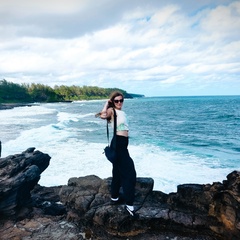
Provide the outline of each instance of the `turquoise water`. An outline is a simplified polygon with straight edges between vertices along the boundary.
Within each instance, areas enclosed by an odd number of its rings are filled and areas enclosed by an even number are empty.
[[[217,96],[213,97],[169,97],[126,99],[123,108],[128,115],[130,126],[130,140],[129,151],[135,163],[138,177],[152,177],[154,181],[154,188],[166,192],[176,191],[177,184],[188,183],[207,183],[224,180],[227,174],[234,170],[239,170],[240,166],[239,160],[240,146],[240,96]],[[43,104],[30,107],[23,107],[1,111],[0,115],[1,127],[0,125],[1,139],[3,146],[2,157],[20,152],[34,145],[38,150],[48,153],[51,157],[51,164],[41,177],[40,184],[47,186],[66,184],[69,178],[94,174],[103,178],[111,176],[111,166],[102,153],[107,142],[105,121],[94,117],[94,114],[101,110],[106,101],[80,101],[82,102]]]
[[[132,121],[135,125],[134,134],[134,142],[145,142],[159,146],[170,151],[178,151],[185,154],[191,154],[205,158],[211,158],[219,160],[223,166],[232,164],[232,161],[239,161],[240,145],[240,97],[182,97],[141,99],[136,103],[129,103],[127,107],[131,115]],[[134,115],[138,117],[135,121]],[[141,140],[137,141],[140,136]]]

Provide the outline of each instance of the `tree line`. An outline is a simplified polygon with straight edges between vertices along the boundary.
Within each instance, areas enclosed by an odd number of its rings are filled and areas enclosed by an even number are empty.
[[[144,95],[132,94],[128,93],[124,90],[116,88],[104,88],[93,86],[83,86],[83,87],[72,85],[74,86],[66,86],[64,85],[51,87],[47,85],[31,83],[32,84],[18,84],[11,82],[9,82],[4,79],[0,81],[0,103],[17,103],[22,102],[26,103],[37,102],[57,102],[66,101],[87,100],[91,100],[108,98],[112,91],[118,90],[122,92],[125,98],[141,97]]]

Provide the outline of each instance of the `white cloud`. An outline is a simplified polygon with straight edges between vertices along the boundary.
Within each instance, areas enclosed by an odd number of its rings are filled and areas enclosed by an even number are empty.
[[[119,87],[131,92],[138,92],[148,95],[173,95],[194,94],[201,95],[219,92],[211,90],[219,88],[224,95],[224,85],[232,83],[232,94],[236,94],[240,86],[239,80],[240,40],[240,1],[218,1],[206,0],[192,4],[187,0],[181,2],[173,0],[166,3],[157,0],[141,1],[114,1],[104,0],[96,2],[89,0],[82,1],[72,0],[29,1],[25,0],[21,1],[9,0],[1,3],[0,32],[1,36],[0,43],[0,78],[16,82],[37,82],[53,85],[58,84],[73,85],[97,85],[101,87]]]
[[[231,38],[228,40],[235,40],[239,39],[239,33],[235,30],[240,29],[240,1],[235,1],[237,2],[234,2],[228,6],[219,6],[216,8],[211,10],[207,16],[203,19],[201,24],[203,29],[209,35],[208,37],[215,41],[223,41],[229,38]]]
[[[37,15],[41,16],[42,14],[61,15],[73,14],[77,12],[81,12],[85,11],[91,7],[90,3],[94,2],[90,0],[80,0],[82,1],[74,0],[43,0],[39,1],[35,0],[20,0],[22,1],[14,0],[8,0],[6,1],[1,1],[1,10],[6,12],[10,12],[14,14],[16,16],[25,16],[23,17]]]

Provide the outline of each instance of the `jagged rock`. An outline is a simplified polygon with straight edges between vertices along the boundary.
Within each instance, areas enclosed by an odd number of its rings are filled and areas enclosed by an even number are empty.
[[[206,185],[192,184],[179,185],[176,193],[166,194],[160,191],[153,191],[153,178],[137,178],[135,205],[138,209],[139,219],[132,219],[122,205],[110,205],[110,188],[111,178],[102,179],[94,175],[69,179],[68,185],[52,187],[44,187],[37,185],[41,172],[47,168],[50,158],[49,156],[31,148],[21,154],[17,154],[0,160],[0,233],[1,239],[97,239],[130,239],[135,240],[146,239],[211,240],[215,239],[234,240],[240,240],[240,172],[236,171],[230,173],[225,181]]]
[[[82,232],[76,224],[72,223],[58,217],[35,215],[35,218],[28,218],[15,222],[8,220],[3,223],[0,223],[0,239],[3,240],[30,240],[28,239],[41,240],[45,239],[52,240],[78,240],[85,239],[85,232]]]
[[[70,209],[75,213],[77,221],[83,221],[87,226],[104,228],[107,233],[113,236],[133,236],[151,231],[165,231],[180,232],[184,235],[200,236],[199,234],[214,238],[225,239],[237,239],[240,234],[240,214],[239,210],[240,196],[240,179],[239,172],[236,171],[228,175],[228,180],[223,183],[216,183],[204,185],[194,184],[187,184],[179,185],[176,193],[166,194],[159,191],[152,191],[154,181],[150,178],[138,178],[136,188],[136,204],[139,209],[140,218],[138,220],[132,219],[124,209],[124,205],[114,206],[110,205],[109,201],[110,197],[109,192],[111,178],[103,180],[95,176],[90,176],[70,179],[67,186],[63,186],[59,193],[61,201]]]
[[[50,159],[49,155],[41,153],[40,151],[35,151],[34,152],[35,148],[30,148],[23,152],[23,153],[10,156],[0,159],[0,216],[2,217],[17,216],[21,212],[23,208],[28,208],[31,204],[31,196],[30,192],[35,186],[38,182],[40,178],[40,174],[48,167]]]

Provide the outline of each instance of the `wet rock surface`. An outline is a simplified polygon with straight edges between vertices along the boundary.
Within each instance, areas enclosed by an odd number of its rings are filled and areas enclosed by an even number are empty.
[[[137,178],[135,207],[138,209],[139,219],[133,219],[124,208],[124,204],[120,205],[111,205],[110,200],[110,188],[111,178],[103,179],[96,176],[74,177],[69,180],[67,185],[52,187],[44,187],[37,184],[41,174],[49,166],[50,156],[34,149],[29,147],[25,152],[4,158],[0,158],[0,239],[106,239],[163,239],[186,240],[194,239],[198,240],[225,239],[240,239],[240,172],[236,171],[230,173],[225,181],[206,185],[192,184],[179,185],[176,193],[166,194],[160,191],[153,191],[154,180],[150,178]]]

